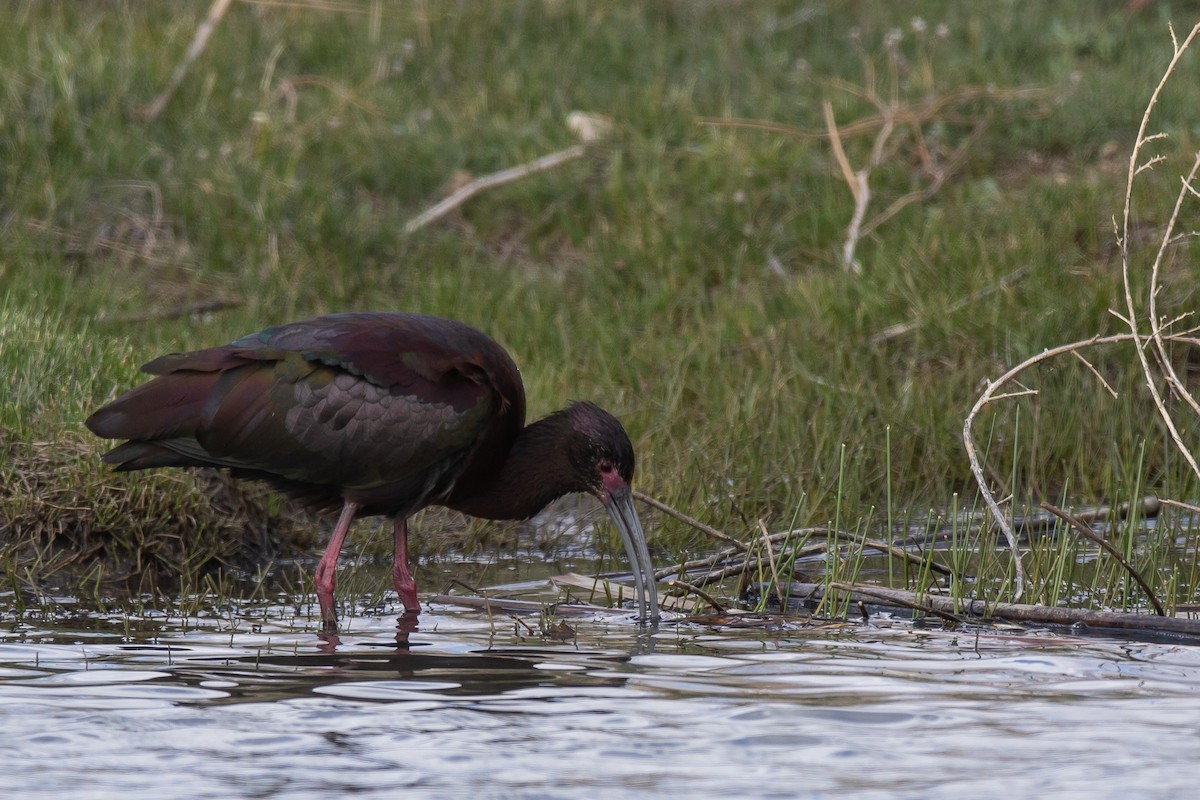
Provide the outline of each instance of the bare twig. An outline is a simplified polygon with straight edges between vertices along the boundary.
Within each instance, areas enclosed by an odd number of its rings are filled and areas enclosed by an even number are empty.
[[[1184,52],[1200,32],[1200,22],[1191,29],[1181,45],[1177,42],[1171,29],[1174,54],[1153,92],[1143,115],[1127,166],[1127,182],[1118,241],[1122,262],[1122,276],[1127,319],[1147,388],[1176,448],[1188,463],[1194,474],[1200,477],[1200,466],[1180,436],[1175,421],[1166,406],[1158,386],[1158,381],[1143,344],[1134,297],[1129,245],[1133,185],[1144,145],[1158,137],[1146,135],[1151,115],[1166,84],[1174,72]],[[1159,271],[1186,192],[1186,184],[1190,184],[1200,166],[1200,153],[1198,155],[1176,201],[1172,215],[1153,263],[1148,291],[1148,305],[1150,321],[1150,337],[1154,343],[1159,361],[1165,365],[1172,386],[1200,414],[1200,409],[1169,366],[1161,329],[1157,321],[1156,298]]]
[[[1082,521],[1063,510],[1046,501],[1041,501],[1040,507],[1061,519],[1083,536],[1096,544],[1116,560],[1133,578],[1138,584],[1154,607],[1156,612],[1160,616],[1165,616],[1165,610],[1149,585],[1135,567],[1126,560],[1121,553],[1102,537],[1097,534]]]
[[[640,501],[694,528],[735,548],[741,552],[747,552],[749,547],[735,538],[701,522],[644,493],[633,489],[633,496]]]
[[[1024,569],[1016,537],[1011,525],[1000,507],[988,485],[972,432],[975,420],[982,408],[990,402],[1035,393],[1029,390],[1000,394],[996,391],[1023,371],[1040,362],[1090,347],[1125,342],[1136,342],[1140,344],[1145,340],[1133,333],[1127,333],[1093,338],[1048,349],[1022,362],[1009,370],[996,380],[989,382],[966,417],[963,429],[963,439],[971,469],[984,500],[996,523],[1001,529],[1012,551],[1014,560],[1014,601],[1019,601],[1024,591]],[[1195,346],[1196,342],[1184,336],[1164,335],[1164,340]]]
[[[997,390],[1021,372],[1033,365],[1050,358],[1086,347],[1132,340],[1130,333],[1103,337],[1095,337],[1083,342],[1077,342],[1047,350],[1022,362],[1005,373],[998,379],[989,383],[964,420],[963,439],[970,466],[985,502],[1008,543],[1014,559],[1014,601],[1018,603],[1024,593],[1025,571],[1016,537],[1011,525],[1001,509],[988,485],[973,437],[972,429],[975,419],[984,406],[1001,397],[996,395]]]
[[[920,566],[928,565],[930,570],[943,576],[953,578],[954,574],[953,570],[935,562],[929,557],[910,552],[904,549],[879,540],[863,537],[861,540],[864,547],[868,547]],[[838,533],[844,538],[850,538],[856,541],[858,537],[854,534],[843,532]]]
[[[667,586],[680,589],[687,594],[693,594],[699,597],[707,603],[719,614],[725,613],[727,607],[718,601],[699,587],[677,578],[669,581]]]
[[[1071,351],[1072,355],[1088,369],[1102,386],[1114,400],[1118,399],[1118,394],[1094,366],[1093,364],[1084,357],[1077,351]]]
[[[1151,334],[1160,367],[1175,395],[1189,405],[1196,414],[1200,415],[1200,406],[1176,371],[1172,364],[1163,339],[1163,331],[1180,318],[1164,324],[1160,320],[1157,305],[1157,297],[1159,293],[1159,277],[1166,250],[1175,238],[1174,231],[1184,199],[1190,195],[1196,195],[1191,185],[1200,167],[1200,152],[1197,152],[1188,175],[1184,180],[1167,226],[1163,233],[1159,249],[1153,263],[1150,281],[1147,291],[1148,303],[1147,315],[1151,326]],[[1195,460],[1188,460],[1195,470]],[[1181,441],[1177,439],[1176,446],[1182,446]],[[1164,410],[1160,406],[1160,414]],[[1191,454],[1185,452],[1185,457]]]
[[[718,552],[706,557],[688,561],[658,569],[654,573],[656,581],[676,575],[685,575],[701,569],[712,569],[715,565],[735,556],[738,556],[745,551],[733,548],[725,548]]]
[[[720,569],[713,570],[703,575],[692,577],[692,582],[701,586],[705,586],[735,575],[740,575],[756,567],[759,561],[756,557],[740,561]]]

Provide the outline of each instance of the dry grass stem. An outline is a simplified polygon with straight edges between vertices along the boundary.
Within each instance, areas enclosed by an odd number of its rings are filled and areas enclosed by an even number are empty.
[[[899,105],[889,115],[895,125],[923,125],[933,121],[961,123],[975,121],[976,117],[947,115],[946,108],[984,99],[1006,102],[1019,101],[1051,101],[1055,96],[1053,90],[1038,88],[1010,89],[995,89],[984,87],[967,87],[911,103]],[[737,118],[699,117],[698,123],[707,126],[751,130],[783,134],[800,139],[819,140],[827,138],[828,130],[808,129],[767,120]],[[885,124],[884,114],[877,114],[840,126],[839,131],[842,137],[854,137],[874,132]],[[829,81],[830,85],[861,97],[860,88],[845,81]],[[1026,118],[1045,117],[1049,112],[1049,106],[1039,108]]]
[[[472,180],[424,212],[410,220],[404,227],[404,233],[410,234],[446,215],[480,192],[519,180],[530,175],[551,169],[582,156],[587,152],[586,146],[580,144],[539,158],[527,163]]]
[[[1015,284],[1029,275],[1029,267],[1023,267],[1006,275],[993,285],[971,293],[949,305],[939,311],[943,316],[958,311],[967,306]],[[924,320],[915,319],[907,322],[894,325],[877,332],[869,340],[871,344],[877,344],[906,335],[924,324]]]
[[[164,90],[147,106],[139,111],[139,117],[144,121],[153,121],[159,116],[183,80],[189,67],[203,52],[212,34],[230,6],[232,0],[214,0],[205,19],[198,27],[192,42],[184,56],[173,72]]]
[[[777,600],[781,609],[785,607],[785,601],[781,582],[777,568],[775,555],[771,542],[771,537],[764,522],[759,519],[758,524],[766,552],[768,565],[773,579],[773,585]]]

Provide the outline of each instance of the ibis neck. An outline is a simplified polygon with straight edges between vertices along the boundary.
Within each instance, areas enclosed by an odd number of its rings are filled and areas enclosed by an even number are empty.
[[[574,477],[575,473],[567,457],[566,443],[569,427],[561,414],[553,414],[522,429],[514,441],[499,469],[477,471],[468,469],[452,490],[443,505],[470,515],[487,519],[506,520],[526,519],[536,514],[552,501],[566,494],[587,490]]]

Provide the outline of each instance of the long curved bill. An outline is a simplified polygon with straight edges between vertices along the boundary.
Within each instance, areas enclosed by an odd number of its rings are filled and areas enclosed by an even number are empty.
[[[634,508],[631,490],[628,486],[623,486],[605,494],[605,507],[617,527],[629,559],[640,606],[639,620],[645,621],[648,617],[650,622],[657,623],[660,617],[656,588],[656,582],[643,528]]]

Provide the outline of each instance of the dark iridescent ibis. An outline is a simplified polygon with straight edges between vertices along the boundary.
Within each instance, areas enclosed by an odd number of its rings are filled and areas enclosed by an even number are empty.
[[[407,518],[428,505],[440,505],[485,519],[524,520],[567,493],[587,493],[599,498],[615,522],[631,563],[642,618],[659,619],[655,581],[643,530],[633,505],[631,491],[635,460],[631,442],[618,420],[595,405],[579,401],[526,427],[524,390],[518,369],[506,351],[484,333],[457,321],[410,313],[341,313],[270,328],[219,347],[160,357],[142,368],[156,377],[96,411],[85,423],[96,436],[127,440],[102,457],[121,471],[168,467],[227,467],[235,477],[263,480],[317,510],[340,510],[338,521],[314,577],[325,631],[337,630],[333,599],[337,559],[352,521],[360,516],[385,515],[394,519],[394,584],[406,611],[419,611],[415,584],[407,563]]]

